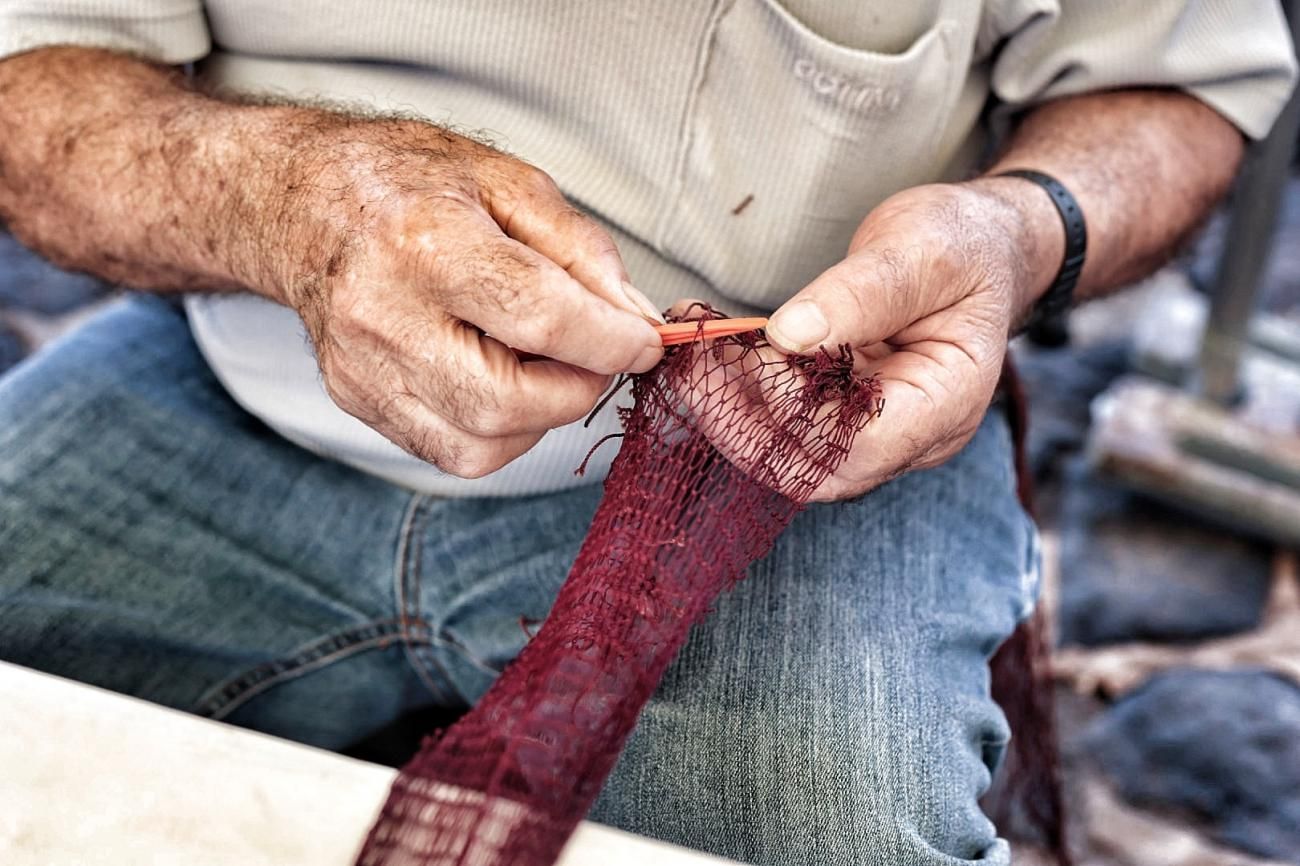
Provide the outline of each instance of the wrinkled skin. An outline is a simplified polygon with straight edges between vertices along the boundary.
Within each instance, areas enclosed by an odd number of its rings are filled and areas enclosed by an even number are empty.
[[[417,122],[328,126],[307,141],[288,184],[295,192],[284,221],[296,242],[273,268],[287,301],[301,314],[316,350],[325,386],[337,404],[413,454],[463,478],[491,473],[533,446],[547,430],[588,414],[615,373],[651,369],[663,352],[649,318],[659,314],[627,284],[627,273],[609,234],[566,202],[551,178],[532,166],[461,136]],[[328,251],[324,263],[310,257]]]
[[[856,496],[905,471],[938,465],[955,454],[974,435],[993,396],[1011,331],[1031,302],[1037,274],[1023,259],[1019,210],[975,183],[919,186],[897,194],[878,206],[857,229],[845,259],[825,272],[773,315],[767,338],[785,351],[806,352],[818,346],[850,345],[857,360],[855,369],[879,378],[885,403],[882,423],[869,425],[857,438],[850,456],[816,494],[818,501]],[[811,342],[799,327],[809,334],[825,333]]]

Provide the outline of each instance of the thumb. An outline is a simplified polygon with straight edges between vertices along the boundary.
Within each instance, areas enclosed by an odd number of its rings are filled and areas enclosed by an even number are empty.
[[[793,353],[807,353],[820,346],[831,347],[847,344],[855,348],[884,341],[936,308],[932,303],[927,310],[921,287],[911,275],[914,270],[895,258],[870,250],[861,250],[828,269],[770,316],[766,331],[768,339],[780,349]]]

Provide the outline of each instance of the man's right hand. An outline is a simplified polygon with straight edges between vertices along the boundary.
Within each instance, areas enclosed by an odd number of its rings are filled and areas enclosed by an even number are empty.
[[[338,405],[413,454],[461,477],[478,477],[498,469],[531,448],[547,431],[588,414],[616,372],[643,372],[658,362],[663,348],[647,317],[660,315],[628,282],[625,268],[609,234],[567,202],[544,172],[475,141],[418,121],[331,119],[299,140],[281,183],[266,187],[285,196],[269,206],[282,230],[265,234],[263,291],[298,310],[313,341],[326,390]]]
[[[410,452],[457,476],[483,476],[525,452],[547,431],[587,414],[614,372],[647,370],[659,359],[662,347],[646,316],[658,316],[645,299],[627,288],[625,269],[609,235],[567,203],[544,172],[483,145],[420,121],[358,118],[307,107],[233,104],[196,91],[176,71],[96,48],[51,47],[0,60],[0,219],[25,243],[65,267],[85,270],[124,285],[156,291],[226,291],[250,289],[297,309],[311,334],[327,389],[337,403]]]

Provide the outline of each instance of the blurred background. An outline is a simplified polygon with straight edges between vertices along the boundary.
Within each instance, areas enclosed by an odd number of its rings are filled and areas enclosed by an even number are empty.
[[[1230,198],[1193,242],[1165,269],[1128,291],[1074,311],[1062,345],[1040,346],[1021,338],[1013,348],[1030,402],[1029,454],[1038,489],[1038,517],[1044,535],[1057,716],[1061,733],[1070,846],[1083,866],[1238,866],[1300,862],[1300,380],[1300,176],[1296,159],[1300,102],[1295,96],[1268,140],[1253,146]]]
[[[1075,311],[1065,345],[1038,346],[1021,339],[1014,348],[1030,400],[1029,450],[1045,544],[1055,674],[1072,848],[1083,866],[1238,866],[1300,862],[1300,433],[1300,175],[1296,161],[1297,106],[1294,100],[1271,139],[1254,148],[1231,199],[1172,264],[1134,289]],[[0,374],[77,323],[109,299],[112,289],[93,279],[58,271],[0,232]]]

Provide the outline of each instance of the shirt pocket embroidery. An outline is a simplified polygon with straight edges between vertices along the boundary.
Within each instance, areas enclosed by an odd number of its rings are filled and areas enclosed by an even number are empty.
[[[871,208],[894,191],[932,179],[941,167],[935,164],[939,135],[951,113],[970,51],[955,44],[960,22],[940,9],[936,21],[901,53],[891,54],[844,46],[808,28],[775,0],[737,0],[718,20],[687,126],[675,186],[655,228],[655,245],[666,255],[700,274],[725,295],[750,305],[772,308],[843,256],[854,230]]]

